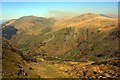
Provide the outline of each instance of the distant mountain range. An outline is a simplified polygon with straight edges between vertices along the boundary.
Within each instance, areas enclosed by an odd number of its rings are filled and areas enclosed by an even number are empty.
[[[99,14],[100,16],[109,17],[107,18],[111,18],[113,17],[103,14]]]
[[[9,20],[0,20],[0,25],[3,24]]]

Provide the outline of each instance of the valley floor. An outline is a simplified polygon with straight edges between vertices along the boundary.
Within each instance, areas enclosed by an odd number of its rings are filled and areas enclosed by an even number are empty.
[[[119,62],[119,60],[112,60],[114,61],[109,60],[111,61],[97,62],[71,62],[73,61],[64,62],[48,61],[49,62],[44,61],[36,63],[32,62],[33,63],[29,63],[27,64],[31,69],[32,74],[36,74],[37,75],[41,78],[120,78],[120,72],[119,74],[120,68],[119,64],[115,64]],[[32,78],[32,76],[28,76],[28,78]]]
[[[49,62],[40,62],[38,63],[31,63],[27,64],[31,67],[33,68],[31,69],[33,69],[35,74],[37,74],[42,78],[64,78],[69,77],[64,71],[64,70],[58,68],[58,66],[54,66],[56,65]],[[59,67],[60,67],[60,66],[59,65]]]

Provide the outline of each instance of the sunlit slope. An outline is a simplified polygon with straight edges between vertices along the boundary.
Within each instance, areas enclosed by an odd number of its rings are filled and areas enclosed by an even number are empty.
[[[57,26],[55,28],[55,24],[53,27],[53,31],[44,35],[42,35],[46,37],[44,41],[46,41],[46,45],[36,50],[36,53],[44,53],[48,55],[59,55],[63,54],[67,55],[67,60],[69,56],[74,57],[74,59],[80,59],[80,57],[85,56],[81,54],[86,54],[87,56],[98,55],[105,54],[106,56],[113,53],[114,52],[118,51],[118,41],[117,37],[119,37],[114,35],[117,34],[112,35],[113,31],[117,30],[117,20],[116,20],[109,18],[104,17],[92,14],[85,14],[71,20],[65,21],[64,21]],[[112,37],[109,36],[115,36],[115,37],[116,38]],[[78,58],[73,56],[79,56]],[[83,22],[82,19],[84,18],[85,18]],[[60,28],[56,30],[55,31],[56,28]],[[56,24],[58,22],[54,23]],[[72,51],[73,49],[73,53]],[[74,51],[75,49],[75,53]],[[109,52],[110,50],[110,54]],[[77,22],[74,22],[75,21]]]
[[[29,39],[30,41],[33,37],[41,34],[41,35],[47,32],[51,31],[51,28],[55,21],[55,19],[51,18],[36,17],[34,16],[26,16],[22,17],[13,21],[14,20],[10,20],[4,24],[3,30],[6,31],[6,29],[12,26],[13,27],[18,30],[16,35],[13,35],[11,40],[12,44],[19,48],[20,50],[21,46],[21,45],[25,45],[25,43],[29,42]],[[9,34],[5,34],[5,36],[9,36]],[[27,49],[25,47],[21,47],[23,48]]]
[[[89,60],[94,60],[99,59],[99,55],[100,57],[100,59],[106,59],[111,57],[113,57],[108,54],[113,54],[118,52],[115,51],[118,51],[118,45],[117,47],[118,41],[117,39],[119,36],[117,29],[118,25],[118,20],[116,19],[109,18],[94,14],[90,13],[86,14],[85,14],[72,18],[70,18],[59,20],[54,21],[56,20],[49,18],[50,19],[42,18],[37,18],[32,16],[32,18],[30,17],[23,17],[17,20],[16,21],[13,26],[18,29],[18,30],[17,34],[13,37],[11,41],[14,46],[15,46],[25,54],[36,55],[44,55],[42,54],[49,56],[61,56],[59,57],[65,60],[75,60],[77,61],[82,60],[86,60],[86,58]],[[117,32],[114,33],[115,30]]]
[[[3,62],[2,67],[2,77],[3,79],[8,78],[28,78],[32,76],[33,78],[36,77],[41,77],[37,74],[33,72],[36,72],[29,69],[31,67],[23,60],[22,55],[22,53],[14,47],[12,46],[10,42],[4,39],[3,38],[2,42],[3,40],[2,45],[3,43],[2,48],[2,64]],[[22,69],[23,72],[21,72]],[[23,75],[26,74],[28,75]]]
[[[67,18],[57,21],[53,27],[53,30],[57,30],[68,27],[75,27],[76,29],[81,28],[95,28],[95,29],[103,27],[107,27],[107,26],[111,27],[116,25],[117,20],[110,18],[98,15],[90,13],[86,13],[88,14],[83,14],[79,16],[72,18]]]

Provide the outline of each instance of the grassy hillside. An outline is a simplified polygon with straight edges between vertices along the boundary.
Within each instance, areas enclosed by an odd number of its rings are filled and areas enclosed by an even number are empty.
[[[82,42],[80,42],[78,46],[77,47],[77,48],[70,50],[68,53],[61,56],[60,57],[65,60],[69,60],[80,61],[94,61],[98,60],[99,61],[109,59],[116,58],[116,56],[114,55],[119,54],[118,44],[118,40],[120,36],[120,35],[117,29],[113,30],[115,31],[112,30],[108,32],[110,33],[106,32],[99,32],[99,33],[97,32],[89,36],[88,37],[87,39]]]
[[[35,55],[39,56],[44,55],[55,57],[53,56],[60,56],[61,59],[62,57],[62,60],[73,60],[78,61],[87,60],[96,60],[107,59],[111,58],[113,54],[117,52],[118,50],[117,44],[118,42],[117,37],[119,36],[111,37],[115,35],[112,35],[113,31],[117,30],[117,22],[119,22],[115,19],[109,18],[102,16],[90,13],[86,14],[85,14],[72,18],[60,20],[55,21],[54,19],[48,19],[40,17],[30,16],[26,16],[16,20],[13,25],[14,27],[18,29],[18,31],[16,35],[11,39],[12,44],[25,54],[33,56]]]
[[[120,67],[118,63],[120,58],[120,52],[118,46],[118,40],[120,40],[120,31],[118,28],[118,20],[90,13],[86,14],[84,14],[73,18],[69,18],[60,20],[56,20],[52,18],[47,18],[31,16],[25,16],[15,20],[11,20],[7,22],[3,26],[4,30],[10,27],[11,26],[18,30],[16,34],[9,40],[3,39],[3,47],[2,45],[3,51],[3,78],[8,78],[6,77],[14,78],[18,78],[16,77],[23,78],[71,78],[118,78],[120,77],[119,68]],[[22,69],[22,74],[21,72]]]
[[[3,42],[2,45],[3,43],[2,48],[2,64],[3,62],[2,67],[2,78],[28,78],[32,76],[33,77],[41,77],[39,75],[34,73],[33,75],[33,73],[34,71],[29,70],[30,66],[23,60],[21,56],[22,54],[22,53],[13,47],[7,40],[3,39]],[[25,75],[26,74],[28,75]]]

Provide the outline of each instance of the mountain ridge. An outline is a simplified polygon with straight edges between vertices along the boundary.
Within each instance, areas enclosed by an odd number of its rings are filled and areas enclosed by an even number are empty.
[[[57,20],[53,18],[44,18],[32,16],[23,17],[19,19],[9,21],[4,24],[2,29],[6,36],[9,36],[11,32],[11,29],[7,29],[13,26],[12,31],[14,28],[18,30],[11,38],[7,41],[3,39],[3,50],[4,72],[4,76],[2,77],[15,77],[16,76],[20,78],[29,77],[36,77],[51,78],[62,77],[67,78],[65,77],[76,78],[96,78],[94,79],[100,78],[98,79],[107,78],[118,78],[120,77],[119,68],[120,65],[116,63],[118,63],[120,59],[120,51],[118,47],[118,40],[120,40],[120,32],[118,26],[119,21],[117,19],[109,18],[102,16],[90,13],[89,13],[71,18],[66,18],[59,20]],[[11,65],[13,69],[12,69],[8,66]],[[26,76],[22,73],[29,74]],[[21,67],[23,71],[25,72],[21,72]],[[6,44],[9,41],[10,44]],[[9,57],[11,59],[9,59],[5,57]],[[14,65],[16,64],[20,65],[18,66]],[[5,32],[9,32],[10,33],[5,33]],[[16,63],[16,62],[20,62],[21,63]]]
[[[75,48],[77,48],[78,45],[83,42],[90,38],[91,41],[93,35],[94,36],[99,37],[99,35],[104,36],[102,37],[107,37],[111,32],[114,28],[117,28],[117,20],[115,19],[108,18],[94,14],[90,13],[86,13],[88,14],[83,14],[79,16],[72,18],[60,20],[55,21],[54,19],[53,19],[49,21],[48,19],[42,18],[37,17],[37,18],[33,16],[31,17],[27,16],[27,21],[25,16],[21,18],[24,20],[18,19],[18,22],[13,25],[14,27],[15,25],[18,30],[17,35],[15,35],[11,41],[13,44],[14,45],[19,48],[19,49],[24,51],[25,50],[26,54],[30,50],[32,51],[31,47],[32,47],[35,45],[36,48],[34,52],[37,54],[40,54],[44,52],[45,54],[50,55],[57,55],[64,54],[71,50]],[[36,46],[39,45],[44,42],[46,45],[43,46],[39,48],[39,47]],[[45,26],[41,28],[41,27],[39,26],[43,24],[44,25],[49,25],[45,27]],[[35,19],[35,21],[36,23],[34,23],[35,25],[32,25],[33,23]],[[39,25],[37,25],[37,27],[35,26],[37,24],[41,24]],[[48,48],[51,46],[53,46],[52,48]],[[24,26],[25,26],[24,29],[22,29],[23,27]],[[32,27],[36,27],[35,29]],[[21,46],[25,46],[25,48],[23,47]],[[51,25],[48,24],[52,24],[52,27]],[[17,27],[19,26],[22,28]],[[36,18],[34,19],[32,18]],[[20,20],[21,20],[20,22],[19,21]],[[20,26],[21,24],[22,26]],[[36,21],[37,19],[37,22]],[[22,24],[21,22],[22,21]],[[27,25],[28,24],[30,25]],[[104,34],[106,35],[103,35]]]

